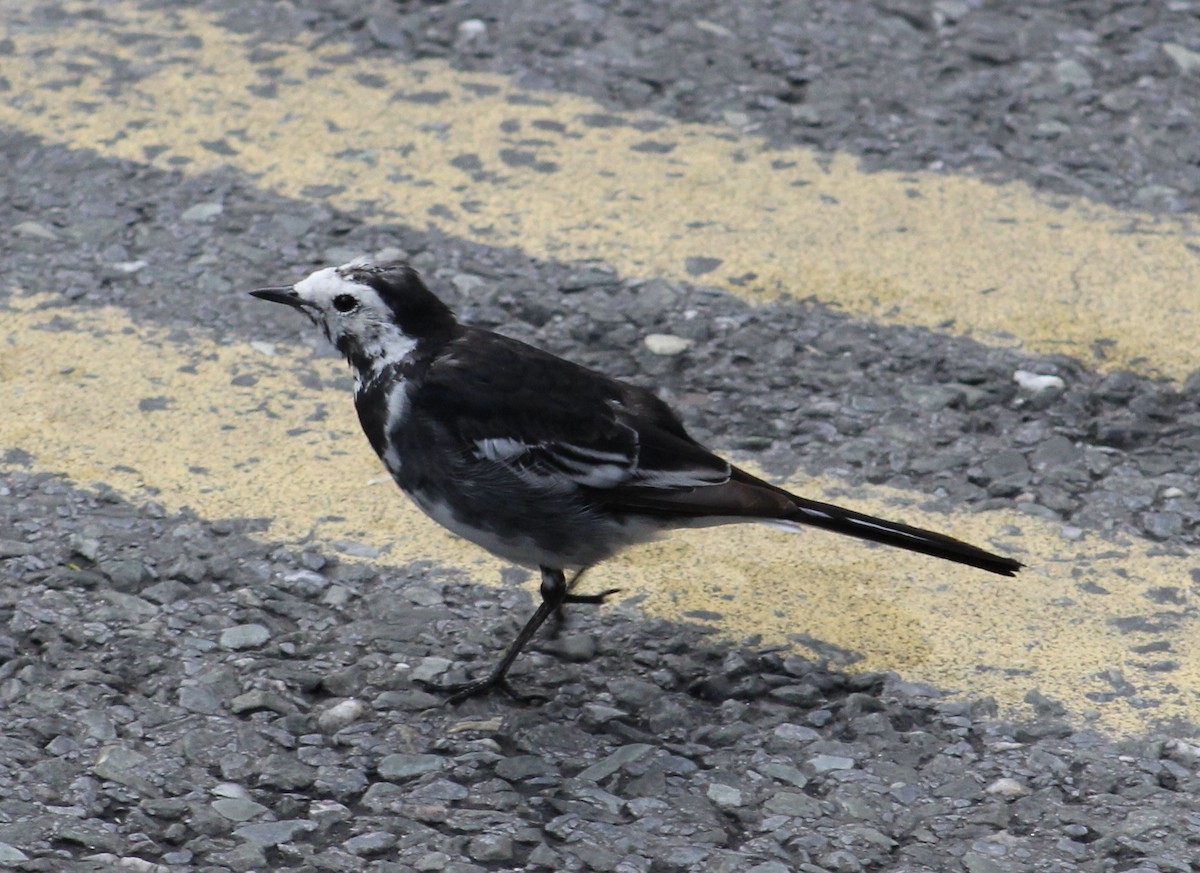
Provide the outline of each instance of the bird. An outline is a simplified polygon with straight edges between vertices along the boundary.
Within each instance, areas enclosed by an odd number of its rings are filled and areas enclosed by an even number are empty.
[[[309,318],[348,362],[355,376],[354,405],[367,439],[400,489],[432,520],[505,561],[540,571],[540,604],[491,671],[480,679],[436,686],[452,704],[497,688],[521,700],[507,679],[509,668],[546,619],[569,603],[601,603],[619,589],[588,595],[573,591],[584,571],[625,549],[672,530],[742,522],[763,522],[794,529],[814,527],[943,559],[1004,576],[1012,576],[1024,565],[949,536],[799,496],[740,469],[690,437],[678,415],[651,390],[613,378],[497,332],[462,323],[408,262],[365,258],[317,270],[293,285],[252,290],[253,297],[295,308]]]

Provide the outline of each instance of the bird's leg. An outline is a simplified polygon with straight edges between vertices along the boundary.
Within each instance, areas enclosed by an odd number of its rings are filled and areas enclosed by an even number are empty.
[[[464,700],[498,687],[516,700],[530,700],[529,696],[517,694],[508,684],[506,674],[524,647],[550,615],[559,609],[568,596],[569,587],[566,581],[564,572],[560,569],[541,567],[542,580],[540,590],[542,601],[500,660],[487,676],[479,680],[445,685],[425,685],[433,690],[450,693],[446,703],[456,704]],[[572,578],[572,585],[580,574]]]

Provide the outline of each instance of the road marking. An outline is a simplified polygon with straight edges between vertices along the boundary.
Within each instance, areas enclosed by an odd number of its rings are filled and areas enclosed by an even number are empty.
[[[831,478],[791,482],[803,494],[850,503],[859,509],[939,529],[1016,554],[1033,566],[1013,580],[922,557],[859,544],[816,531],[788,535],[760,525],[685,532],[625,554],[589,573],[588,587],[644,594],[647,614],[677,619],[720,613],[718,628],[736,640],[760,633],[764,644],[796,642],[798,633],[862,656],[853,669],[885,669],[974,695],[992,694],[1007,709],[1018,709],[1030,687],[1063,702],[1076,714],[1099,709],[1098,723],[1119,730],[1143,730],[1158,720],[1181,718],[1200,723],[1200,621],[1192,601],[1192,560],[1160,554],[1160,549],[1135,540],[1116,544],[1089,534],[1077,543],[1063,539],[1059,526],[1015,513],[992,512],[951,518],[896,505],[911,495],[865,488],[850,498],[838,497]],[[135,503],[155,498],[171,511],[187,505],[205,518],[271,517],[270,541],[295,541],[313,532],[324,546],[348,541],[383,550],[378,563],[402,565],[417,559],[465,569],[476,581],[496,585],[503,565],[440,529],[414,509],[386,477],[359,430],[348,391],[309,388],[346,372],[342,364],[295,349],[223,342],[197,331],[186,345],[169,339],[165,330],[133,323],[121,309],[47,307],[51,296],[18,296],[0,321],[0,444],[28,451],[36,469],[61,473],[83,486],[104,482]],[[1087,695],[1113,695],[1126,694],[1101,704]]]
[[[384,221],[431,225],[466,238],[557,259],[604,259],[628,275],[715,283],[746,297],[811,296],[865,317],[969,335],[986,342],[1072,355],[1100,369],[1126,367],[1179,379],[1200,367],[1200,263],[1182,224],[1071,200],[1036,196],[1024,184],[989,185],[972,179],[923,173],[861,172],[853,159],[794,148],[776,150],[720,128],[610,112],[578,96],[522,91],[503,76],[459,73],[440,61],[390,66],[349,56],[344,45],[295,39],[250,46],[197,9],[140,9],[130,2],[105,4],[104,19],[81,26],[67,14],[60,29],[13,32],[14,54],[4,61],[10,89],[0,104],[0,121],[56,142],[194,174],[234,167],[279,194],[324,201]],[[66,3],[76,15],[90,5]]]

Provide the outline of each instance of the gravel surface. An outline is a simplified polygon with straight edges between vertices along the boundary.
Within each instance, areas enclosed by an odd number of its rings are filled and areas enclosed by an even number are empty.
[[[971,170],[998,180],[1023,179],[1046,191],[1080,195],[1116,205],[1166,213],[1193,212],[1200,204],[1200,147],[1193,120],[1200,116],[1200,4],[1192,0],[1110,0],[997,2],[993,0],[757,0],[735,3],[707,0],[568,2],[457,0],[441,3],[361,3],[354,0],[299,0],[298,16],[306,27],[339,30],[358,39],[361,48],[387,58],[445,58],[461,69],[506,72],[528,87],[575,91],[616,108],[644,109],[689,121],[721,123],[783,143],[796,143],[861,155],[867,168]]]
[[[791,655],[729,646],[693,627],[646,621],[633,604],[571,611],[557,636],[543,635],[517,666],[516,682],[552,695],[541,708],[490,698],[446,709],[413,680],[454,681],[490,659],[532,607],[524,588],[478,589],[428,564],[378,568],[294,544],[263,544],[254,524],[177,516],[30,471],[20,447],[9,447],[0,471],[0,865],[30,870],[641,871],[905,871],[1159,871],[1200,871],[1199,752],[1191,725],[1117,743],[1068,723],[1057,703],[1031,690],[1028,719],[1006,723],[987,699],[965,705],[893,676],[849,676]],[[65,149],[1,130],[0,301],[16,289],[55,292],[72,308],[117,304],[137,319],[237,339],[285,338],[320,348],[319,336],[241,294],[368,251],[407,255],[468,318],[662,391],[700,437],[781,475],[799,469],[903,487],[943,506],[1012,506],[1061,522],[1067,538],[1085,528],[1129,532],[1181,552],[1197,543],[1200,373],[1180,387],[1122,372],[1102,377],[1070,359],[1024,356],[914,329],[861,324],[811,301],[785,301],[752,309],[716,289],[620,276],[599,263],[554,263],[266,194],[235,172],[192,178]],[[527,85],[576,89],[605,101],[863,154],[870,166],[969,168],[1159,212],[1195,208],[1198,75],[1184,71],[1200,41],[1197,4],[889,2],[537,4],[501,3],[229,3],[244,30],[282,21],[332,38],[348,36],[383,60],[442,55],[461,67],[517,72]]]
[[[847,676],[800,657],[721,645],[697,628],[642,620],[634,607],[571,611],[556,635],[541,636],[517,668],[517,682],[552,694],[545,705],[525,708],[495,697],[446,708],[413,680],[456,681],[510,638],[532,603],[525,589],[480,590],[421,563],[381,571],[300,547],[262,545],[246,535],[251,525],[167,515],[157,506],[132,507],[114,493],[83,493],[48,475],[9,472],[0,482],[0,563],[8,583],[0,591],[0,697],[6,720],[0,743],[0,865],[33,871],[105,870],[502,871],[866,871],[1190,871],[1200,840],[1200,747],[1166,736],[1114,742],[1066,723],[1056,703],[1033,694],[1034,717],[1019,725],[997,719],[994,702],[945,702],[935,689],[877,674]]]

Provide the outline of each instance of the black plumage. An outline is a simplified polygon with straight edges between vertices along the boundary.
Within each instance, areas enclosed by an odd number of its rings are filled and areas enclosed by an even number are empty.
[[[1011,576],[1023,565],[946,535],[796,496],[733,466],[692,439],[675,413],[652,393],[487,330],[462,325],[407,264],[358,262],[319,271],[291,288],[256,290],[255,296],[297,307],[318,323],[351,364],[357,375],[355,403],[365,434],[401,488],[434,520],[505,559],[541,569],[543,602],[500,663],[487,678],[452,689],[457,699],[503,683],[507,668],[547,615],[567,601],[598,602],[603,596],[573,595],[570,588],[583,570],[623,549],[673,528],[751,521],[815,527]],[[570,584],[564,571],[577,570]]]

